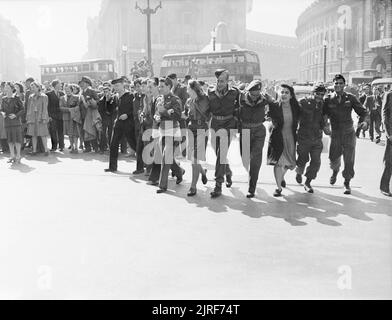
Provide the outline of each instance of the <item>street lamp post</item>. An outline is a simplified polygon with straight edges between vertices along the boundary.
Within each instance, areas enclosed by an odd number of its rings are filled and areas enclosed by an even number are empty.
[[[122,47],[123,59],[123,70],[124,72],[123,71],[124,76],[127,76],[127,53],[128,49],[127,45],[123,45]]]
[[[158,10],[158,9],[163,7],[162,6],[161,0],[158,6],[154,9],[150,9],[150,0],[147,0],[147,8],[143,9],[139,7],[137,1],[136,4],[135,9],[140,11],[143,14],[147,16],[147,41],[148,61],[149,65],[152,66],[152,53],[151,34],[151,15],[155,14]]]
[[[215,29],[214,28],[211,32],[212,41],[213,47],[213,51],[216,51],[216,43],[217,33]]]
[[[343,48],[339,47],[340,59],[340,74],[343,74],[343,52],[344,52]]]
[[[324,79],[323,79],[325,84],[326,83],[327,77],[326,72],[327,74],[327,48],[328,44],[327,40],[325,40],[323,41],[324,53]]]

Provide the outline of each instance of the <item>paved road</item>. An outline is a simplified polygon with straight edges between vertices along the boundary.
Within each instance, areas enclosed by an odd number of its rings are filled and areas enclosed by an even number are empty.
[[[99,299],[103,298],[158,299],[205,299],[330,298],[344,299],[359,298],[392,298],[392,201],[379,194],[378,189],[383,151],[383,147],[361,139],[357,148],[357,175],[353,183],[353,196],[344,196],[341,176],[336,187],[330,187],[327,155],[323,154],[323,163],[319,178],[314,184],[317,193],[308,196],[295,182],[295,174],[290,172],[287,178],[288,186],[282,199],[273,199],[274,188],[272,167],[263,166],[256,200],[246,200],[247,176],[241,165],[237,152],[238,145],[234,142],[230,158],[235,173],[233,189],[224,189],[224,197],[212,201],[208,195],[214,186],[212,180],[207,187],[200,186],[198,196],[192,199],[186,198],[190,177],[190,166],[186,164],[186,181],[179,187],[171,180],[168,194],[156,195],[154,187],[147,186],[143,177],[130,178],[128,173],[136,169],[134,160],[122,157],[119,164],[120,175],[106,174],[102,170],[107,167],[107,155],[75,155],[56,153],[47,158],[25,158],[22,165],[11,167],[0,154],[0,192],[2,201],[0,219],[0,298]],[[208,161],[211,170],[214,157],[209,149]],[[209,170],[208,176],[212,179],[213,171]]]

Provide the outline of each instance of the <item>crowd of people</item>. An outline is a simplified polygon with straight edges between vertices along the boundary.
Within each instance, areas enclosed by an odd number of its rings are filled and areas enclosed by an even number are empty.
[[[162,78],[140,78],[130,81],[125,77],[98,84],[88,77],[83,77],[78,84],[64,83],[56,79],[49,85],[42,85],[30,77],[23,83],[1,82],[0,135],[2,153],[10,153],[9,163],[21,163],[22,150],[31,148],[30,157],[42,153],[47,156],[56,151],[65,152],[64,136],[69,136],[69,153],[110,152],[108,172],[116,173],[119,152],[126,152],[128,145],[136,154],[136,170],[131,174],[148,176],[148,184],[158,187],[157,193],[167,192],[170,172],[178,185],[182,183],[185,172],[178,160],[185,157],[192,163],[192,179],[188,197],[196,196],[199,178],[204,185],[208,183],[207,172],[203,165],[206,159],[206,149],[209,140],[216,154],[215,175],[215,187],[211,194],[212,199],[222,195],[222,186],[231,187],[233,174],[227,159],[230,142],[239,133],[242,162],[249,173],[248,199],[255,197],[268,127],[270,131],[268,145],[268,165],[273,166],[276,184],[275,197],[281,197],[286,186],[285,175],[290,170],[296,170],[296,181],[301,185],[305,176],[304,189],[309,193],[313,193],[312,181],[316,179],[321,166],[322,140],[324,134],[331,136],[329,155],[331,171],[330,185],[336,184],[342,157],[344,162],[344,194],[351,194],[350,183],[355,174],[354,170],[356,141],[360,133],[369,129],[370,138],[377,143],[381,142],[382,131],[386,133],[385,167],[380,186],[381,193],[391,198],[390,183],[392,171],[392,92],[389,88],[363,86],[361,96],[348,92],[345,78],[338,73],[333,80],[333,92],[328,91],[327,85],[319,84],[314,86],[312,95],[298,101],[293,86],[286,84],[268,87],[258,80],[245,84],[231,83],[229,72],[222,69],[215,72],[216,84],[210,84],[186,77],[182,83],[175,74]],[[354,129],[353,110],[359,117],[357,129]],[[46,146],[49,137],[51,142],[51,150]]]

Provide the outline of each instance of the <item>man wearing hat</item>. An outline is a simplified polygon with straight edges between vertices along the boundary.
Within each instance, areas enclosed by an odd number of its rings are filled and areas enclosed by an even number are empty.
[[[110,159],[109,168],[104,170],[107,172],[116,172],[117,170],[118,155],[120,142],[123,137],[125,136],[130,146],[134,150],[136,150],[136,145],[135,128],[133,116],[133,104],[134,96],[129,92],[125,90],[124,83],[124,79],[120,78],[112,81],[112,84],[117,94],[117,104],[118,108],[117,115],[117,119],[114,126],[114,131],[110,148]]]
[[[263,151],[266,135],[266,129],[264,125],[267,107],[273,101],[270,96],[261,94],[262,84],[260,80],[254,80],[247,86],[245,91],[240,94],[239,104],[240,106],[238,116],[239,114],[240,128],[240,146],[242,161],[245,168],[249,173],[249,188],[247,198],[254,198],[256,190],[259,173],[261,167]]]
[[[323,107],[324,97],[326,93],[326,87],[322,84],[318,84],[313,89],[313,93],[312,97],[303,98],[299,102],[300,109],[299,118],[298,140],[297,151],[298,156],[297,160],[296,177],[296,181],[300,184],[302,184],[302,175],[304,174],[306,165],[310,158],[310,163],[306,171],[305,177],[306,175],[305,190],[309,193],[315,193],[310,183],[316,178],[321,166],[321,155],[323,148],[323,144],[322,140],[324,128],[329,135],[330,133],[326,127],[326,122],[323,113]]]
[[[353,110],[359,115],[359,127],[364,130],[367,129],[367,123],[368,113],[366,109],[354,95],[344,92],[345,82],[343,75],[339,74],[333,78],[335,92],[333,93],[324,100],[323,110],[323,114],[327,116],[330,120],[332,129],[330,151],[329,155],[331,168],[333,171],[330,181],[331,185],[336,184],[338,174],[341,166],[341,157],[343,157],[345,167],[343,173],[345,190],[344,194],[349,195],[351,192],[350,182],[353,178],[355,174],[354,168],[355,158],[356,134],[353,123],[352,114]]]
[[[237,89],[229,87],[229,74],[227,70],[223,69],[219,69],[215,73],[217,80],[216,88],[209,90],[208,95],[210,102],[210,110],[212,115],[211,128],[218,134],[220,130],[226,131],[227,137],[227,144],[222,142],[219,136],[211,139],[212,145],[217,157],[216,161],[215,174],[216,185],[214,190],[211,194],[211,198],[216,198],[222,195],[222,186],[225,174],[226,174],[226,186],[230,188],[232,184],[232,173],[228,164],[227,157],[229,147],[231,141],[230,130],[235,130],[237,127],[237,121],[234,115],[238,112],[239,104],[239,92]]]
[[[78,85],[81,87],[81,114],[83,125],[83,137],[85,148],[84,153],[88,153],[92,151],[92,147],[97,153],[99,151],[97,137],[98,139],[98,133],[95,124],[102,121],[98,111],[98,100],[99,102],[98,94],[92,87],[92,79],[84,75]]]

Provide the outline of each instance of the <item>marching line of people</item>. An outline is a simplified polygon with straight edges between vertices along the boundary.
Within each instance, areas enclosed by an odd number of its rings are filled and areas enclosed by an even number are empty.
[[[185,172],[178,161],[178,156],[186,156],[192,164],[192,179],[188,196],[196,196],[199,177],[204,184],[208,184],[207,173],[202,164],[206,159],[206,150],[209,139],[216,156],[215,171],[215,186],[210,198],[219,198],[222,194],[223,183],[229,189],[233,183],[233,173],[227,159],[230,145],[236,134],[240,133],[240,151],[243,165],[249,174],[248,198],[255,197],[267,132],[265,121],[269,122],[268,165],[272,166],[276,184],[275,197],[281,197],[286,186],[285,177],[288,171],[295,170],[297,184],[302,184],[305,175],[304,189],[309,193],[315,193],[311,183],[316,179],[321,166],[321,155],[323,148],[323,134],[331,137],[329,156],[332,173],[329,183],[335,185],[343,162],[344,194],[351,195],[351,181],[354,177],[356,140],[360,131],[369,129],[373,142],[376,129],[376,144],[381,141],[381,123],[386,133],[386,148],[384,158],[384,170],[380,185],[381,193],[391,198],[390,183],[392,171],[392,91],[385,92],[383,98],[376,89],[372,95],[368,94],[362,102],[353,94],[345,92],[346,79],[338,73],[333,80],[334,92],[329,94],[324,84],[315,85],[312,96],[298,101],[292,86],[281,84],[276,98],[263,91],[262,81],[255,80],[241,89],[229,86],[230,76],[228,71],[223,69],[215,71],[216,85],[207,89],[203,82],[187,78],[186,86],[182,85],[174,73],[165,78],[135,79],[132,93],[129,89],[129,82],[124,77],[103,83],[99,91],[92,88],[93,80],[84,76],[78,84],[63,84],[58,80],[52,81],[52,90],[46,92],[41,85],[32,79],[26,81],[26,95],[22,85],[9,82],[2,84],[0,131],[3,152],[9,150],[11,163],[20,163],[22,146],[30,143],[32,148],[31,157],[41,152],[48,156],[47,138],[51,138],[52,152],[65,150],[64,135],[69,136],[71,153],[76,153],[83,146],[85,154],[93,151],[103,153],[109,148],[109,167],[104,171],[115,173],[117,169],[118,155],[128,144],[136,153],[136,169],[132,175],[146,174],[149,184],[158,187],[157,193],[165,193],[168,189],[168,182],[170,170],[178,185],[182,183]],[[358,129],[355,131],[352,110],[359,116]],[[377,109],[381,109],[381,120],[377,115]]]

